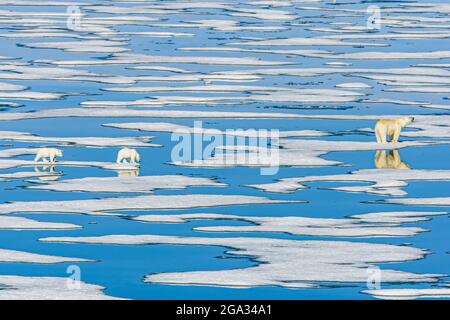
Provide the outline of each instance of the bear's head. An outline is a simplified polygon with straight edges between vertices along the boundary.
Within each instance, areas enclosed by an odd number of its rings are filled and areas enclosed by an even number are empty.
[[[414,121],[414,117],[404,117],[400,119],[399,118],[399,122],[401,126],[401,127],[405,127],[406,126]]]
[[[63,157],[63,151],[58,149],[57,148],[56,155],[59,157]]]

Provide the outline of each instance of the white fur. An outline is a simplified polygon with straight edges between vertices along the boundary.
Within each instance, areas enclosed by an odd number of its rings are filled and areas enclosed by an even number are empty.
[[[387,143],[387,137],[390,137],[390,142],[397,143],[401,133],[401,129],[415,120],[413,117],[404,117],[399,119],[382,119],[378,120],[376,124],[375,129],[376,138],[378,143]]]
[[[55,148],[39,148],[37,152],[37,154],[34,160],[36,162],[38,162],[42,158],[43,162],[47,162],[54,163],[56,159],[56,157],[63,157],[63,151]],[[47,160],[48,157],[48,162]]]
[[[124,148],[118,152],[117,161],[117,163],[124,163],[122,162],[128,163],[127,159],[128,161],[129,159],[130,163],[135,164],[136,162],[140,162],[140,156],[138,152],[134,149]]]

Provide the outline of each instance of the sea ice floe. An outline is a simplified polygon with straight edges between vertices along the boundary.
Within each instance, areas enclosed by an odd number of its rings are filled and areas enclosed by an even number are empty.
[[[184,237],[148,235],[108,235],[96,237],[52,237],[39,239],[44,242],[125,245],[140,245],[163,244],[202,246],[219,246],[234,249],[227,249],[227,253],[233,256],[250,257],[256,261],[258,265],[246,268],[212,271],[172,272],[154,274],[146,276],[144,281],[150,283],[235,287],[278,286],[289,288],[310,288],[319,287],[321,282],[338,282],[342,285],[356,283],[367,283],[367,269],[379,263],[399,262],[415,260],[423,258],[428,252],[422,249],[404,246],[357,242],[331,241],[303,241],[248,237],[238,238]],[[409,282],[436,282],[440,275],[432,274],[420,274],[390,269],[382,268],[382,278],[384,283]]]
[[[248,226],[220,226],[198,227],[193,229],[197,231],[212,232],[251,232],[284,233],[295,235],[331,237],[366,237],[370,238],[379,237],[393,237],[414,236],[426,230],[415,227],[396,227],[402,223],[427,220],[429,216],[445,215],[448,213],[442,212],[382,212],[380,213],[374,213],[355,215],[343,219],[325,218],[311,218],[294,216],[278,217],[266,217],[244,216],[221,214],[193,214],[171,215],[142,215],[133,219],[140,221],[155,223],[181,223],[193,220],[240,220],[252,224]]]
[[[361,292],[367,294],[368,294],[380,299],[393,300],[423,299],[449,298],[450,298],[450,288],[446,287],[434,287],[432,288],[412,288],[390,289],[383,289],[365,290]]]
[[[364,93],[345,90],[329,89],[294,89],[279,87],[251,86],[235,85],[202,85],[203,86],[170,87],[172,86],[162,87],[150,86],[140,87],[136,86],[130,87],[116,87],[103,89],[107,91],[118,92],[154,93],[155,92],[181,92],[230,93],[228,92],[247,94],[242,97],[236,97],[235,100],[252,101],[283,102],[314,103],[327,103],[349,102],[358,100]]]
[[[0,203],[0,214],[25,213],[41,212],[44,213],[76,213],[92,215],[120,215],[119,211],[170,210],[209,207],[239,205],[273,204],[290,203],[300,203],[299,201],[279,200],[275,200],[263,197],[236,195],[204,194],[192,194],[190,195],[167,195],[155,196],[117,197],[82,200],[54,201],[29,201],[5,203]]]
[[[290,29],[288,27],[280,26],[256,25],[242,25],[239,21],[229,20],[211,20],[193,20],[184,22],[176,23],[164,23],[152,24],[152,27],[163,28],[201,28],[212,29],[217,31],[228,32],[250,31],[263,32],[278,31]]]
[[[169,133],[176,132],[188,132],[193,134],[212,135],[218,135],[216,134],[224,135],[241,136],[250,137],[257,136],[257,131],[248,130],[243,132],[232,130],[231,131],[208,128],[198,128],[170,123],[158,122],[139,122],[135,123],[112,123],[104,124],[104,126],[122,129],[134,130],[150,132],[165,132]],[[293,130],[289,131],[283,131],[279,132],[279,137],[311,137],[328,136],[330,133],[314,130]]]
[[[37,149],[35,148],[14,148],[12,149],[4,149],[0,150],[0,158],[13,158],[17,156],[28,155],[35,155],[37,151]],[[0,132],[0,137],[1,135],[1,130]]]
[[[2,289],[0,292],[0,299],[3,300],[108,300],[119,299],[103,294],[104,287],[85,283],[80,281],[71,286],[68,285],[68,279],[65,277],[30,277],[14,276],[0,275],[0,285]]]
[[[0,230],[65,230],[80,229],[81,226],[73,224],[66,223],[50,222],[43,222],[30,219],[22,217],[6,216],[0,216]]]
[[[442,59],[446,59],[450,58],[450,51],[430,51],[406,52],[398,51],[400,52],[390,51],[366,51],[362,52],[335,53],[331,54],[323,53],[318,53],[317,56],[326,59],[358,60],[414,60],[418,59],[420,60],[424,59],[429,60]]]
[[[415,93],[450,93],[450,88],[447,86],[427,86],[423,84],[417,83],[410,83],[411,86],[399,87],[385,89],[385,91],[394,92],[399,92],[406,93],[410,92]]]
[[[20,167],[35,167],[35,168],[52,166],[62,166],[85,167],[92,167],[101,168],[106,170],[121,171],[127,171],[139,169],[139,165],[135,164],[118,164],[114,162],[106,162],[84,161],[58,161],[52,164],[43,162],[38,162],[26,160],[8,159],[6,160],[0,160],[0,169],[8,169]],[[22,178],[27,177],[27,173],[20,173],[17,177],[11,173],[9,177],[16,178]],[[31,177],[38,176],[49,175],[45,173],[38,172],[33,175],[31,172]],[[8,175],[9,174],[2,174],[3,177],[8,178]]]
[[[65,96],[70,95],[67,93],[68,94],[62,93],[49,93],[39,92],[25,91],[13,92],[7,91],[5,92],[0,92],[0,99],[23,100],[57,100],[61,99]]]
[[[149,143],[153,137],[124,137],[120,138],[110,137],[42,137],[25,132],[9,131],[0,131],[0,141],[16,141],[21,142],[44,143],[53,143],[67,145],[89,147],[99,147],[97,148],[106,147],[159,147],[161,145]]]
[[[120,53],[114,54],[108,59],[84,60],[64,60],[60,61],[52,60],[41,60],[35,62],[42,62],[60,66],[73,66],[106,65],[126,65],[158,63],[187,64],[223,65],[232,65],[267,66],[284,65],[293,64],[290,62],[270,61],[252,57],[222,57],[200,56],[161,56],[127,53]]]
[[[133,77],[118,75],[110,75],[100,74],[84,70],[78,70],[66,68],[37,66],[32,66],[16,63],[14,64],[0,64],[0,71],[6,71],[0,73],[0,79],[13,80],[50,80],[73,81],[84,81],[114,84],[134,84],[137,80]]]
[[[130,50],[121,46],[127,46],[127,42],[123,41],[105,40],[87,40],[83,41],[80,40],[76,41],[54,42],[41,42],[21,44],[24,46],[32,48],[62,49],[62,50],[70,52],[83,52],[106,53],[117,53],[124,52]]]
[[[79,192],[117,193],[151,193],[155,190],[164,189],[184,189],[188,187],[199,187],[203,186],[216,187],[228,186],[226,184],[220,183],[208,178],[202,178],[177,175],[164,175],[160,176],[113,177],[90,177],[78,179],[69,179],[57,181],[52,181],[44,184],[40,181],[29,181],[40,184],[26,187],[32,189],[57,191],[72,192],[78,191]]]
[[[440,77],[442,78],[450,76],[450,71],[445,69],[435,68],[412,67],[398,68],[328,68],[322,68],[270,68],[262,69],[238,70],[217,72],[213,74],[232,75],[256,75],[281,76],[314,77],[335,74],[341,74],[350,76],[365,75],[389,75],[393,77],[415,76],[420,77],[427,76]],[[274,90],[273,87],[269,92]]]
[[[108,118],[192,118],[217,118],[240,119],[268,119],[277,118],[281,119],[286,118],[308,118],[308,116],[295,114],[281,113],[257,112],[234,112],[212,111],[196,111],[174,110],[138,110],[118,108],[63,108],[61,109],[50,109],[24,113],[14,112],[0,113],[0,121],[8,121],[32,119],[55,118],[80,117],[95,118],[99,117]],[[375,120],[375,117],[370,118]]]
[[[402,188],[408,186],[407,182],[414,181],[429,181],[450,180],[450,170],[413,170],[391,169],[367,169],[365,170],[360,170],[344,174],[317,176],[308,176],[296,178],[286,178],[273,183],[248,185],[248,186],[260,189],[266,192],[283,193],[290,193],[300,189],[307,188],[302,184],[316,182],[368,182],[372,183],[371,185],[355,186],[346,186],[330,188],[330,189],[339,191],[352,192],[369,193],[387,196],[403,196],[408,194]]]
[[[275,46],[365,46],[387,46],[384,44],[369,42],[348,42],[327,38],[312,37],[310,38],[298,38],[276,39],[267,39],[252,41],[238,42],[234,42],[226,43],[226,45],[235,46],[266,46],[270,47]]]
[[[38,254],[20,251],[12,250],[0,249],[0,263],[26,263],[49,264],[57,263],[78,262],[92,262],[93,260],[82,259],[78,258],[71,258],[55,256]]]
[[[24,179],[37,178],[40,180],[46,181],[51,180],[55,180],[59,178],[62,174],[62,173],[54,171],[54,167],[50,166],[46,166],[44,165],[41,169],[39,166],[35,167],[35,171],[28,171],[8,173],[0,174],[0,181],[8,181],[16,179]],[[0,166],[1,170],[5,168],[4,166]]]
[[[27,88],[28,87],[19,85],[8,83],[6,83],[0,82],[0,91],[21,91],[27,89]]]
[[[196,105],[205,106],[240,105],[253,103],[253,101],[248,100],[244,100],[240,97],[210,97],[188,96],[152,96],[152,99],[142,99],[127,101],[84,101],[80,103],[81,106],[86,107],[103,107],[107,108],[126,107],[154,107],[175,106]]]
[[[274,158],[274,150],[269,148],[261,147],[254,148],[246,147],[243,149],[238,146],[227,146],[217,147],[215,149],[223,152],[217,152],[211,157],[204,159],[197,159],[189,161],[177,161],[171,162],[175,165],[191,167],[207,167],[211,168],[218,167],[264,167],[265,165],[278,166],[303,166],[307,167],[322,166],[332,166],[343,165],[344,163],[337,161],[324,159],[320,157],[332,152],[366,151],[373,150],[397,149],[409,147],[433,145],[436,142],[407,141],[398,143],[380,144],[373,142],[366,142],[323,140],[280,139],[279,145],[283,148],[277,149],[277,159]]]
[[[367,89],[372,88],[371,86],[365,83],[361,83],[355,82],[357,83],[343,83],[335,85],[338,88],[343,88],[360,89]]]
[[[391,204],[395,204],[413,206],[450,206],[450,197],[431,197],[429,198],[407,198],[391,199],[387,199],[383,201],[383,202]]]
[[[431,85],[438,86],[442,86],[450,84],[449,79],[445,77],[433,76],[402,75],[381,75],[373,74],[375,75],[365,74],[356,74],[352,76],[365,78],[377,81],[378,83],[382,84],[398,86],[412,86],[416,85],[421,86],[426,86]]]

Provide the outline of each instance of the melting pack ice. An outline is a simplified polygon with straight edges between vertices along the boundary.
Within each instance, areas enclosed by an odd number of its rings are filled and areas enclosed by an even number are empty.
[[[110,300],[118,298],[108,296],[103,293],[104,287],[81,282],[78,283],[81,285],[74,288],[67,287],[67,278],[49,277],[32,277],[14,276],[2,275],[0,278],[0,286],[3,288],[0,291],[0,299],[5,300],[91,300]]]
[[[238,256],[251,256],[261,263],[254,267],[240,269],[213,271],[202,271],[161,273],[147,276],[145,282],[168,284],[203,285],[233,287],[277,286],[289,288],[312,288],[321,286],[313,283],[328,282],[351,283],[366,282],[367,278],[366,270],[371,264],[376,263],[396,262],[420,259],[428,252],[424,250],[403,246],[354,242],[332,241],[301,241],[261,238],[233,238],[183,237],[144,235],[110,235],[95,237],[52,237],[39,239],[46,242],[81,243],[123,245],[138,245],[161,244],[218,246],[234,248],[227,253]],[[383,269],[383,280],[389,283],[394,282],[436,282],[439,275],[434,274],[417,274],[388,269]]]
[[[192,285],[240,288],[263,286],[261,298],[273,298],[272,285],[281,287],[289,297],[302,298],[302,294],[286,289],[327,287],[328,297],[340,298],[334,286],[348,286],[349,297],[374,297],[382,299],[449,298],[445,265],[436,265],[436,261],[446,261],[436,239],[445,244],[442,235],[450,199],[441,193],[450,177],[445,159],[449,136],[449,69],[450,5],[442,3],[380,2],[380,29],[369,27],[368,2],[338,3],[316,0],[257,1],[110,1],[96,2],[0,0],[0,119],[2,126],[0,133],[0,231],[7,241],[17,236],[33,245],[37,240],[33,232],[40,231],[39,248],[0,248],[0,262],[6,266],[0,277],[0,299],[117,299],[105,293],[118,277],[127,284],[118,290],[120,297],[154,298],[134,288],[144,274],[131,267],[118,275],[109,263],[111,245],[144,246],[161,244],[222,247],[231,256],[254,261],[250,267],[227,267],[225,258],[212,270],[177,272],[162,259],[158,273],[147,271],[144,283],[170,284],[173,296],[184,298],[174,285]],[[182,130],[190,134],[233,135],[224,130],[229,123],[246,128],[268,126],[280,131],[280,164],[283,175],[268,178],[252,176],[246,156],[227,167],[219,153],[208,159],[170,163],[170,145],[165,134]],[[69,289],[66,277],[20,276],[36,263],[44,275],[53,263],[83,263],[83,273],[91,274],[91,265],[99,265],[109,272],[105,285],[82,282],[79,290]],[[416,120],[402,131],[400,144],[376,145],[371,127],[379,118],[398,118],[407,114]],[[339,183],[325,192],[354,192],[338,194],[346,206],[316,205],[324,190],[315,188],[313,198],[298,202],[296,191],[318,182]],[[56,145],[87,161],[61,159],[52,167],[30,161],[39,145]],[[140,166],[102,161],[93,157],[122,147],[138,148],[144,159]],[[54,242],[63,249],[71,243],[76,256],[84,256],[81,244],[102,244],[98,250],[109,251],[98,261],[50,254]],[[194,220],[191,237],[177,235],[178,229],[170,229],[171,235],[139,234],[143,223],[184,223],[187,229]],[[383,289],[366,290],[367,268],[394,262],[396,267],[382,266]],[[92,223],[86,228],[81,216],[72,214],[98,215],[97,219],[118,219],[105,230]],[[225,145],[216,148],[253,157],[255,150]],[[423,196],[420,191],[404,189],[411,182],[422,185],[425,181],[433,186]],[[270,199],[255,195],[258,191],[247,186],[279,194]],[[428,250],[398,243],[407,237]],[[369,193],[377,200],[360,204],[361,193]],[[201,130],[190,124],[194,119],[209,122]],[[422,169],[424,149],[434,155]],[[25,263],[27,268],[8,269],[8,263]],[[369,152],[376,154],[369,164],[360,159]],[[332,217],[322,218],[324,207],[333,209]],[[132,131],[155,132],[155,137],[141,136]],[[205,213],[200,209],[213,207],[222,213]],[[400,159],[400,148],[408,148],[407,157]],[[54,213],[34,220],[27,215]],[[75,6],[81,11],[75,18],[69,9]],[[192,261],[212,258],[201,254]],[[140,265],[142,256],[129,259]],[[100,193],[116,193],[115,197],[105,197]],[[363,242],[354,238],[378,238]],[[383,212],[373,209],[383,203]],[[64,167],[64,175],[53,167]],[[207,194],[195,193],[198,186]],[[431,211],[417,210],[424,205]]]
[[[306,188],[302,183],[321,182],[369,182],[373,185],[361,186],[349,186],[335,187],[330,189],[341,191],[352,192],[361,192],[370,193],[388,196],[403,196],[408,194],[400,188],[406,187],[408,181],[423,181],[450,180],[450,171],[446,170],[414,170],[392,169],[370,169],[352,172],[345,174],[322,176],[308,176],[296,178],[286,178],[274,183],[253,185],[248,186],[261,189],[267,192],[284,193],[289,193],[297,190]]]
[[[429,216],[446,215],[446,213],[440,212],[383,212],[379,213],[374,213],[355,215],[345,219],[310,218],[302,217],[260,217],[242,216],[219,214],[194,214],[172,215],[144,215],[133,218],[139,221],[155,223],[181,223],[194,220],[241,220],[253,224],[249,226],[225,226],[197,227],[193,230],[209,232],[253,232],[286,233],[294,235],[322,236],[327,237],[346,237],[350,238],[355,237],[390,237],[413,236],[426,230],[420,228],[412,227],[396,227],[402,223],[408,223],[426,220]]]

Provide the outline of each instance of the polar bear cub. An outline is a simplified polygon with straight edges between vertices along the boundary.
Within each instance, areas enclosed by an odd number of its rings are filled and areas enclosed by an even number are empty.
[[[377,143],[387,143],[387,136],[390,138],[390,142],[397,143],[401,132],[401,129],[414,121],[414,117],[403,117],[398,119],[382,119],[378,120],[375,127],[375,131]]]
[[[130,163],[135,164],[136,162],[140,162],[140,156],[138,152],[134,149],[124,148],[118,152],[117,161],[117,163],[124,163],[122,162],[128,163],[127,159],[128,161],[129,159]]]
[[[63,151],[55,148],[39,148],[37,152],[37,154],[34,160],[36,162],[38,162],[42,158],[43,162],[47,162],[47,157],[50,163],[54,163],[56,159],[56,157],[63,157]]]

